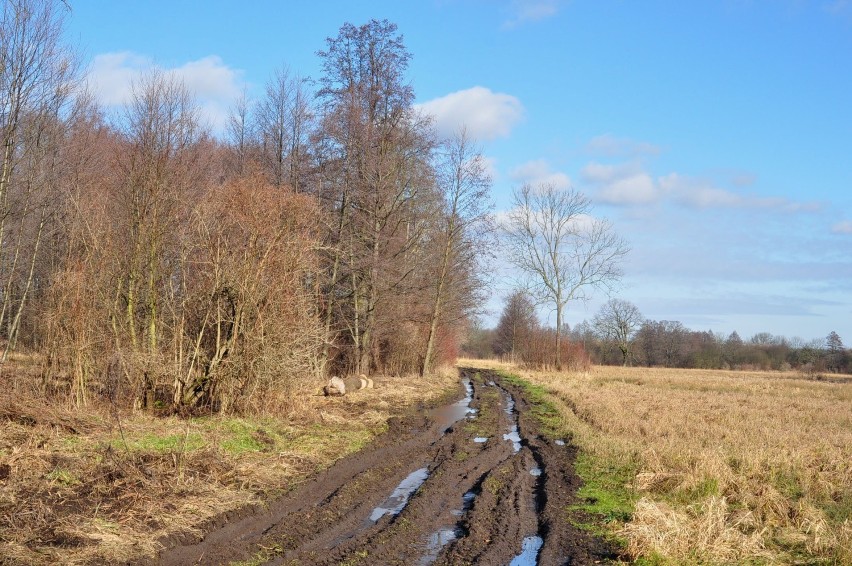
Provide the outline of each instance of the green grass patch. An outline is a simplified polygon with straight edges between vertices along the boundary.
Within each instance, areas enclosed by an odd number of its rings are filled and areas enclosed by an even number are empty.
[[[602,458],[596,458],[584,453],[579,453],[575,462],[575,470],[583,481],[583,485],[578,491],[578,497],[582,502],[571,508],[583,511],[599,518],[603,524],[608,524],[614,521],[623,522],[629,521],[638,498],[635,492],[627,487],[635,476],[636,471],[634,466],[630,464],[617,464],[605,462]]]
[[[71,471],[60,468],[54,468],[45,476],[47,480],[52,481],[50,482],[64,486],[71,486],[80,483],[79,478]]]

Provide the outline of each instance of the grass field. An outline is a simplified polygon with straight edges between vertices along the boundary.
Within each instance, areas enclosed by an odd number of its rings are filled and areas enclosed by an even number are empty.
[[[0,564],[67,564],[118,563],[156,553],[163,537],[198,536],[206,521],[222,513],[257,503],[295,487],[313,472],[358,449],[384,429],[387,419],[418,403],[434,401],[450,391],[457,392],[458,375],[450,369],[427,381],[395,377],[376,377],[376,388],[337,398],[320,397],[309,386],[291,414],[250,418],[208,417],[185,419],[156,417],[142,412],[113,413],[108,407],[93,407],[85,411],[71,410],[28,393],[19,378],[18,387],[0,386]]]
[[[611,534],[622,539],[630,556],[645,564],[852,564],[852,377],[829,381],[808,380],[795,373],[781,373],[597,367],[584,374],[532,372],[506,367],[502,369],[528,381],[558,411],[543,415],[556,434],[569,435],[582,450],[577,467],[587,484],[583,491],[587,509],[598,512],[606,520]]]

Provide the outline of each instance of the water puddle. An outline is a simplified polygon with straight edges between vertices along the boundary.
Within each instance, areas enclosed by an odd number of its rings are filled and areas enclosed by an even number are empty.
[[[517,420],[515,413],[515,402],[512,396],[507,393],[506,396],[506,404],[505,413],[513,417],[515,422],[511,425],[507,434],[503,434],[503,439],[513,443],[513,448],[515,453],[519,452],[521,448],[521,440],[518,427]]]
[[[426,566],[433,563],[437,558],[442,548],[447,544],[458,538],[459,534],[456,528],[442,528],[429,536],[426,547],[426,554],[417,562],[421,566]]]
[[[559,446],[565,446],[565,441],[563,440],[558,440],[560,439],[556,440],[555,439],[555,444]]]
[[[488,437],[476,437],[472,440],[476,443],[484,443],[488,441]]]
[[[541,476],[542,472],[541,468],[535,467],[529,470],[529,472],[532,476],[537,477]]]
[[[509,433],[503,435],[503,439],[509,441],[513,442],[513,448],[515,453],[519,452],[521,448],[521,439],[519,433],[517,424],[513,424],[510,428]]]
[[[538,536],[531,536],[523,539],[521,553],[516,556],[511,562],[509,566],[537,566],[537,561],[538,553],[543,544],[543,539]]]
[[[425,482],[429,475],[428,468],[424,467],[414,471],[401,482],[393,492],[390,497],[385,500],[382,505],[375,508],[370,515],[370,521],[376,522],[385,515],[396,515],[400,513],[407,503],[410,496],[415,491]]]
[[[474,415],[477,410],[469,406],[473,398],[473,387],[470,379],[463,376],[462,381],[466,391],[466,396],[458,402],[448,405],[436,408],[430,411],[430,416],[438,423],[441,428],[442,432],[447,432],[456,422],[469,415]]]

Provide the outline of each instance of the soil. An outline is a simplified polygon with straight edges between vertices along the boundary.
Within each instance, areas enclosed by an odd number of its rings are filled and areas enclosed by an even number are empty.
[[[485,370],[461,369],[466,397],[452,406],[421,411],[389,422],[389,430],[364,450],[342,460],[293,491],[263,508],[215,521],[201,541],[163,541],[166,546],[157,563],[166,565],[217,564],[251,560],[253,564],[385,564],[390,565],[491,564],[599,564],[618,558],[617,550],[609,543],[573,526],[569,510],[580,482],[572,467],[577,450],[568,443],[540,436],[522,392]]]

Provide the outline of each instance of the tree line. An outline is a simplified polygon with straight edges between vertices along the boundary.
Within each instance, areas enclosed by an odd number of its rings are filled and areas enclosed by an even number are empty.
[[[173,74],[151,71],[134,82],[131,99],[117,114],[109,116],[86,87],[72,48],[61,41],[68,5],[54,0],[7,0],[3,6],[0,34],[0,339],[3,363],[14,349],[37,354],[40,390],[84,407],[95,398],[134,407],[206,408],[230,412],[271,410],[286,404],[294,391],[312,379],[332,373],[429,373],[435,365],[455,358],[464,327],[479,308],[484,290],[481,263],[493,247],[494,228],[490,213],[490,180],[481,151],[462,130],[450,139],[440,139],[430,117],[418,114],[406,74],[411,55],[394,23],[374,20],[360,26],[345,23],[318,53],[322,75],[310,80],[284,67],[273,74],[258,100],[245,95],[234,104],[224,136],[213,136],[191,91]]]
[[[844,346],[842,338],[832,330],[825,339],[806,341],[800,338],[788,338],[761,332],[745,340],[735,331],[728,334],[690,330],[678,321],[646,319],[635,305],[627,301],[614,298],[604,304],[592,319],[563,330],[571,345],[566,357],[574,369],[584,369],[591,363],[609,365],[712,369],[800,371],[809,375],[828,373],[852,373],[852,352]],[[484,358],[497,357],[536,367],[547,366],[547,357],[543,359],[539,351],[541,341],[556,331],[539,323],[534,297],[520,288],[507,297],[497,326],[493,329],[473,329],[463,347],[467,355]]]

